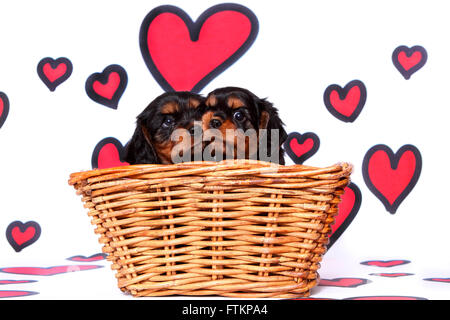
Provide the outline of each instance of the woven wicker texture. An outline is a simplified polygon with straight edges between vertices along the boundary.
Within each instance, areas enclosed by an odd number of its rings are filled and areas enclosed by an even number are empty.
[[[135,296],[197,295],[216,295],[240,298],[290,298],[308,296],[311,288],[317,284],[319,277],[317,271],[326,248],[330,226],[334,221],[341,195],[348,184],[352,166],[348,164],[339,164],[325,168],[318,168],[300,165],[280,166],[265,162],[248,160],[228,160],[220,162],[195,162],[170,165],[137,165],[81,172],[72,174],[69,181],[80,194],[99,235],[99,241],[117,273],[118,287]]]

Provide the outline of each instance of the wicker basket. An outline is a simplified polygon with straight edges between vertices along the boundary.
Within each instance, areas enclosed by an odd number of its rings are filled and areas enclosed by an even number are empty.
[[[311,288],[318,283],[320,262],[328,244],[328,236],[343,191],[349,182],[352,166],[344,163],[324,168],[318,168],[300,165],[280,166],[265,162],[249,160],[228,160],[220,162],[194,162],[169,165],[137,165],[87,171],[72,174],[68,183],[74,186],[88,209],[104,252],[112,263],[112,269],[117,271],[118,285],[120,289],[135,296],[202,295],[216,295],[239,298],[290,298],[308,296]]]

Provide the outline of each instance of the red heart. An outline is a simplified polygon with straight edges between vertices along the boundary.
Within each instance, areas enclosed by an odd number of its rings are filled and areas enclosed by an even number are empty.
[[[6,233],[7,239],[10,244],[16,252],[18,252],[37,241],[38,238],[40,237],[41,229],[38,223],[31,221],[24,223],[19,221],[15,221],[10,223],[7,229]]]
[[[79,271],[90,270],[100,268],[103,266],[93,265],[64,265],[66,266],[44,267],[20,267],[0,268],[0,272],[15,274],[30,275],[49,276],[63,273]]]
[[[31,295],[38,294],[37,292],[28,291],[16,290],[0,290],[0,298],[7,298],[20,297],[27,296]]]
[[[350,82],[343,88],[335,84],[328,86],[324,93],[324,103],[330,113],[337,118],[345,122],[353,122],[359,115],[365,104],[367,94],[365,86],[360,80],[354,80]]]
[[[335,223],[331,227],[330,242],[328,248],[332,246],[348,227],[351,223],[360,209],[362,198],[361,192],[357,185],[353,183],[351,183],[344,189],[344,193],[341,197],[341,201],[338,207],[338,213],[335,217]]]
[[[411,56],[407,56],[406,52],[402,51],[398,54],[398,60],[399,62],[405,70],[409,70],[420,62],[422,58],[422,55],[420,51],[412,52]]]
[[[194,23],[184,11],[177,7],[167,5],[158,7],[151,11],[145,18],[141,26],[140,37],[140,45],[142,54],[148,68],[162,88],[168,91],[188,91],[199,92],[204,86],[238,59],[247,51],[255,39],[258,31],[258,22],[256,17],[249,9],[240,5],[227,3],[217,5],[208,9]]]
[[[101,253],[97,254],[95,254],[91,256],[87,257],[81,255],[75,256],[69,258],[67,259],[71,261],[84,262],[91,262],[95,261],[104,260],[106,257],[106,255]]]
[[[411,145],[404,145],[395,155],[390,148],[384,145],[376,145],[369,150],[364,157],[363,166],[363,173],[364,179],[368,187],[381,201],[389,212],[394,214],[400,204],[412,190],[417,182],[420,175],[422,165],[420,152],[417,148]]]
[[[326,286],[343,287],[352,288],[357,287],[361,285],[367,284],[369,281],[368,279],[356,278],[336,278],[334,279],[321,279],[319,283],[319,286]]]
[[[63,63],[59,63],[56,68],[52,67],[50,63],[46,63],[43,67],[43,72],[50,82],[53,82],[65,74],[67,70],[67,66]]]
[[[94,81],[93,86],[94,91],[99,95],[107,99],[111,100],[119,86],[120,82],[120,77],[118,73],[116,72],[111,72],[108,77],[107,83],[103,84],[99,81],[98,80]]]
[[[49,89],[50,91],[54,91],[56,88],[58,86],[70,77],[73,68],[70,60],[66,58],[62,57],[55,60],[52,58],[48,57],[42,59],[39,63],[37,67],[37,73],[40,78]]]
[[[117,109],[119,100],[126,88],[128,80],[127,74],[124,68],[119,65],[108,65],[101,73],[95,73],[89,76],[85,85],[85,89],[88,96],[94,101],[110,108]]]
[[[121,143],[116,138],[108,137],[101,140],[96,146],[93,153],[91,161],[93,168],[97,168],[99,169],[130,165],[126,162],[120,161],[123,156],[124,149]]]
[[[423,47],[419,46],[414,46],[410,48],[406,46],[398,46],[394,51],[392,55],[392,60],[394,64],[398,71],[402,74],[405,79],[410,79],[411,75],[423,67],[427,60],[427,52]]]
[[[5,122],[9,112],[9,100],[7,96],[2,92],[0,92],[0,129],[4,123]]]
[[[296,132],[291,132],[288,136],[284,144],[285,151],[293,161],[297,164],[302,164],[305,160],[309,158],[316,153],[320,145],[320,140],[318,136],[312,132],[308,132],[303,134]]]
[[[18,226],[17,226],[12,229],[11,233],[12,237],[17,244],[21,245],[26,242],[33,238],[36,232],[36,228],[29,226],[31,227],[26,228],[24,232],[22,232]]]
[[[410,261],[406,260],[390,260],[386,261],[380,260],[371,260],[373,261],[369,261],[361,262],[361,264],[369,266],[386,267],[393,267],[410,263]]]
[[[314,143],[313,139],[309,138],[308,138],[301,144],[299,144],[297,139],[292,139],[290,143],[290,146],[293,152],[299,157],[303,155],[312,149],[314,145]]]

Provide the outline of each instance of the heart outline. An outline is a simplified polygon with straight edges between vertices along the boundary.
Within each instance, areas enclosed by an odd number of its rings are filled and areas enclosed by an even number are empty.
[[[96,102],[105,106],[113,109],[117,109],[119,101],[123,94],[127,86],[128,78],[126,70],[121,66],[117,64],[113,64],[103,68],[105,69],[101,72],[91,74],[87,79],[85,85],[85,90],[89,98]],[[97,81],[104,85],[108,83],[109,79],[109,75],[114,72],[118,74],[120,79],[120,82],[111,99],[104,97],[97,93],[94,89],[94,83]]]
[[[307,132],[303,134],[296,132],[289,133],[287,138],[283,145],[287,155],[292,159],[294,163],[298,164],[302,164],[308,159],[314,155],[318,150],[320,146],[320,139],[315,133],[311,132]],[[300,156],[297,155],[291,147],[291,141],[296,139],[298,144],[302,144],[308,139],[313,139],[313,147],[308,151],[304,153]]]
[[[34,243],[39,239],[41,232],[41,228],[38,223],[34,221],[30,221],[23,223],[20,221],[12,221],[8,226],[6,230],[6,236],[7,240],[12,247],[16,252],[20,252],[20,251]],[[33,236],[29,239],[20,244],[15,241],[13,234],[13,230],[17,227],[21,233],[23,233],[30,228],[34,228],[35,232]]]
[[[93,169],[95,169],[99,168],[99,158],[100,152],[105,145],[109,144],[113,144],[116,148],[118,152],[119,156],[119,161],[125,164],[122,165],[128,165],[128,163],[124,161],[123,162],[124,157],[125,149],[121,142],[117,139],[113,137],[106,137],[97,143],[92,154],[91,161],[91,165]]]
[[[3,109],[0,115],[0,128],[2,127],[5,122],[7,118],[9,113],[10,105],[9,100],[6,94],[2,92],[0,92],[0,99],[2,100],[3,104]]]
[[[147,38],[149,28],[154,19],[163,13],[171,13],[176,15],[181,18],[185,25],[188,29],[191,42],[197,41],[201,30],[206,20],[218,12],[227,11],[236,11],[246,16],[249,20],[251,27],[249,36],[246,40],[234,53],[218,66],[212,70],[195,84],[189,91],[196,93],[200,92],[205,86],[234,63],[251,47],[257,36],[259,29],[259,23],[257,17],[251,10],[244,6],[233,3],[223,3],[211,7],[204,11],[194,22],[191,18],[185,11],[178,7],[170,5],[163,5],[155,8],[148,13],[141,24],[139,35],[139,43],[142,56],[148,69],[162,89],[168,92],[174,91],[178,91],[170,85],[158,69],[149,52]]]
[[[37,66],[37,73],[39,77],[48,88],[52,92],[61,84],[68,79],[71,75],[73,70],[73,66],[71,62],[68,58],[61,57],[56,60],[50,57],[45,58],[41,59]],[[66,65],[66,70],[64,74],[53,81],[50,81],[44,72],[44,67],[48,62],[53,70],[61,64]]]
[[[323,99],[326,107],[329,112],[335,117],[340,120],[344,122],[354,122],[361,112],[365,105],[367,97],[367,90],[364,84],[361,80],[355,79],[346,84],[344,88],[336,84],[329,85],[324,92]],[[360,89],[360,97],[359,101],[357,105],[351,114],[347,116],[339,112],[332,104],[330,96],[333,91],[337,91],[340,99],[343,100],[346,98],[350,90],[356,86]]]
[[[365,183],[369,189],[383,204],[388,212],[392,214],[395,214],[398,208],[416,185],[420,176],[422,165],[422,158],[419,150],[415,146],[408,144],[403,146],[395,153],[387,146],[382,144],[378,144],[369,149],[369,150],[364,157],[362,167],[362,172]],[[397,170],[399,162],[403,154],[407,151],[413,152],[416,162],[414,172],[409,182],[402,192],[397,197],[393,203],[391,204],[384,194],[374,185],[370,178],[369,171],[369,164],[372,157],[377,151],[382,151],[386,153],[390,162],[392,170]]]
[[[406,80],[409,80],[412,74],[413,74],[424,66],[426,62],[428,57],[427,52],[422,46],[417,45],[410,48],[406,46],[402,45],[393,50],[392,59],[393,63],[396,68]],[[411,57],[412,54],[416,52],[420,52],[422,56],[421,60],[417,64],[410,68],[411,69],[406,70],[400,62],[398,57],[401,52],[405,52],[407,57]]]
[[[329,243],[327,247],[329,250],[336,241],[337,241],[344,232],[350,225],[356,216],[360,209],[362,201],[362,194],[359,188],[355,183],[351,182],[346,188],[348,188],[352,190],[355,196],[355,200],[352,208],[344,220],[334,232],[332,232],[329,238]]]

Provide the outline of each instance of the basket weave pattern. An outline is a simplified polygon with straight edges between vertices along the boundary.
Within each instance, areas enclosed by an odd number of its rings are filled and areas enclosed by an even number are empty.
[[[248,160],[227,160],[220,162],[195,162],[170,165],[137,165],[81,172],[72,174],[69,181],[80,194],[99,235],[99,241],[117,273],[118,287],[135,296],[197,295],[216,295],[240,298],[288,298],[308,296],[311,288],[317,284],[319,277],[317,272],[328,241],[328,236],[343,190],[348,185],[352,167],[348,164],[338,164],[324,169],[300,165],[284,166],[275,166],[265,162]]]

